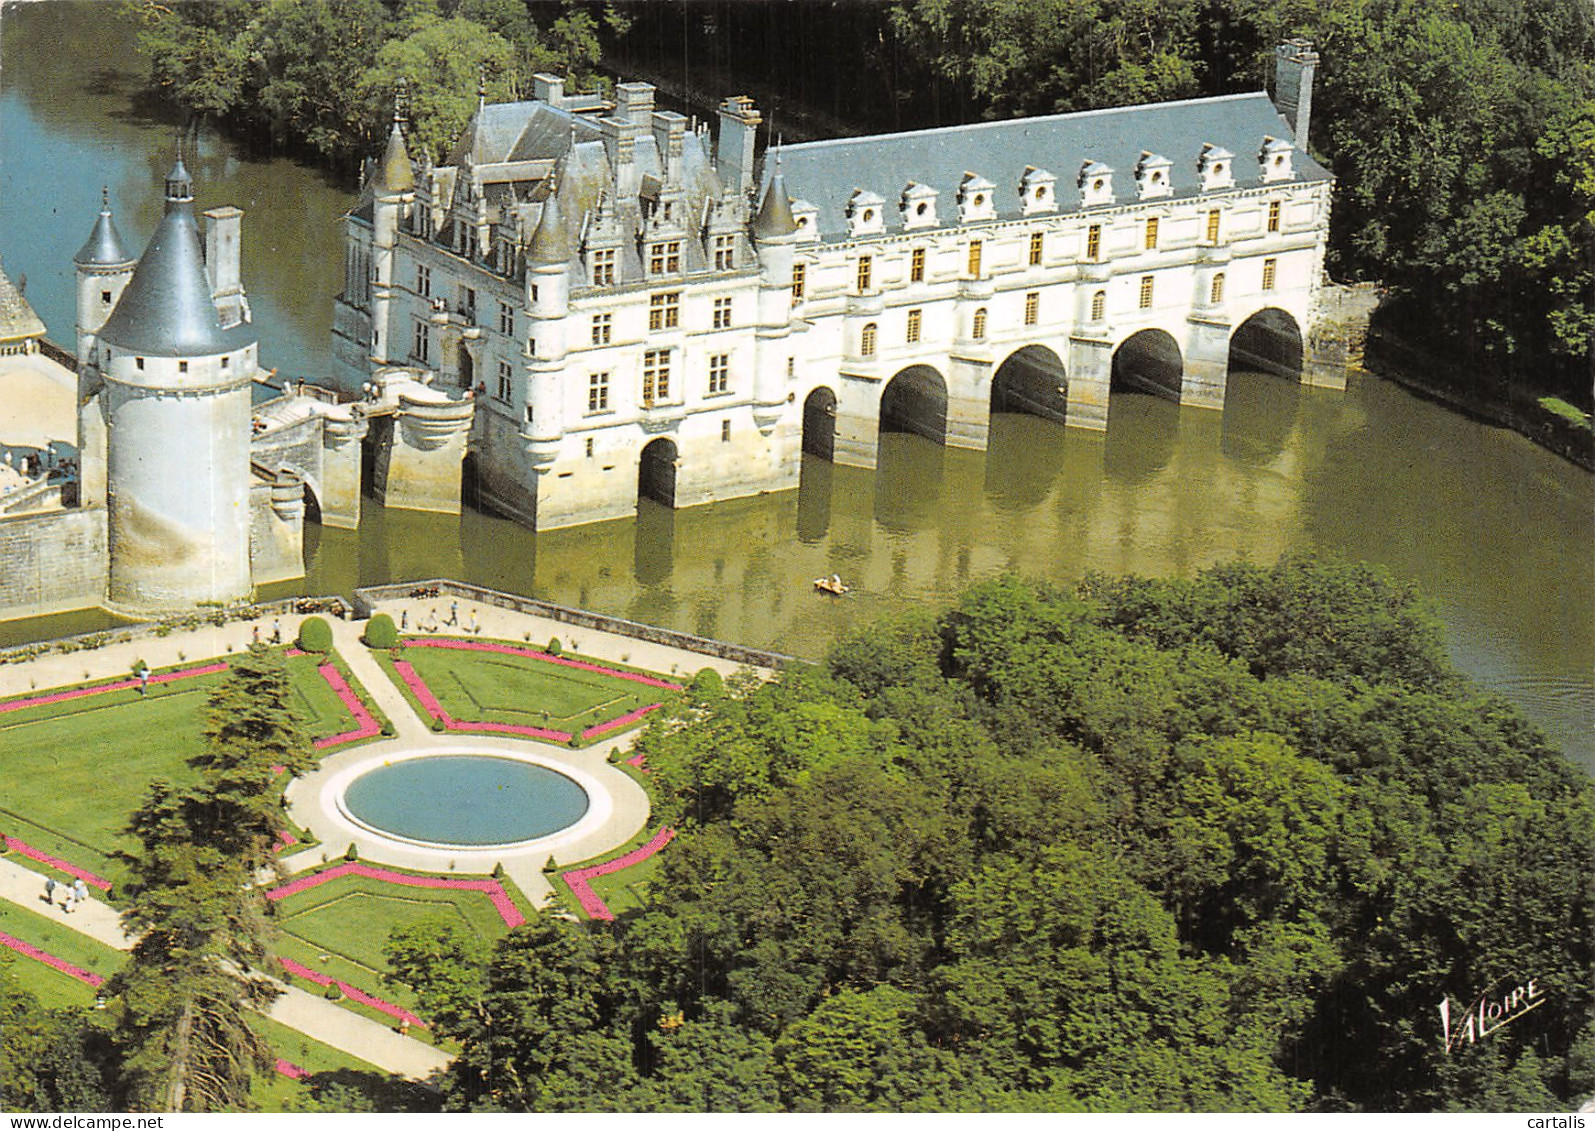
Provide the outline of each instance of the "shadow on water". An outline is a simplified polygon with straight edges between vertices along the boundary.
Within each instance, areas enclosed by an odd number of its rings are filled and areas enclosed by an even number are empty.
[[[993,511],[1000,513],[1022,512],[1040,505],[1054,488],[1063,464],[1064,452],[1070,437],[1061,425],[1028,413],[997,412],[992,414],[984,467],[984,493]]]
[[[834,465],[828,460],[805,453],[802,459],[797,509],[797,535],[800,541],[811,544],[821,542],[827,537],[830,530]]]
[[[1109,478],[1128,485],[1137,485],[1151,480],[1169,465],[1180,440],[1181,410],[1179,405],[1160,396],[1130,392],[1115,392],[1112,397],[1105,443],[1104,469]]]
[[[644,497],[639,501],[635,527],[633,572],[638,583],[646,587],[663,586],[670,581],[674,565],[675,545],[676,513],[674,509]]]
[[[939,518],[940,486],[944,472],[946,449],[940,444],[909,433],[883,431],[879,436],[878,464],[875,474],[873,512],[876,520],[884,529],[897,533],[912,533],[936,524]]]
[[[1276,460],[1284,451],[1297,422],[1301,401],[1301,386],[1297,383],[1275,375],[1237,370],[1228,376],[1222,415],[1221,450],[1225,456],[1247,466],[1262,467]]]

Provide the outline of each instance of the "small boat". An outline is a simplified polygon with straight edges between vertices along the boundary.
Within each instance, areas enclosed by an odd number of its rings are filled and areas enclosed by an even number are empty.
[[[840,596],[849,592],[849,587],[842,582],[839,575],[834,574],[829,577],[816,578],[813,583],[814,589],[819,592]]]

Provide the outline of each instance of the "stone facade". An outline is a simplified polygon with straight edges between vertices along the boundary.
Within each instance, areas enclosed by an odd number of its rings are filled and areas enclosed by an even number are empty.
[[[542,530],[632,514],[641,494],[678,507],[797,486],[803,450],[852,466],[873,467],[881,428],[909,429],[951,446],[984,449],[992,410],[1025,410],[1085,429],[1106,429],[1115,388],[1155,392],[1187,405],[1221,408],[1231,356],[1313,383],[1344,383],[1336,359],[1312,357],[1332,180],[1305,152],[1316,54],[1295,42],[1278,52],[1279,108],[1262,93],[793,146],[754,158],[762,118],[745,97],[721,104],[717,136],[674,113],[655,111],[651,86],[621,83],[612,102],[565,94],[558,79],[539,75],[534,101],[482,105],[445,164],[410,160],[398,121],[361,203],[346,219],[346,283],[335,312],[336,355],[358,381],[395,364],[434,370],[437,388],[476,407],[464,456],[486,503]]]

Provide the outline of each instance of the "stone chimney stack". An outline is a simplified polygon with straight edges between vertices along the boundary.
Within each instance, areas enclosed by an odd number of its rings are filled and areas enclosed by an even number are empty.
[[[762,120],[751,99],[745,96],[732,96],[723,101],[718,109],[719,121],[716,155],[716,171],[722,183],[730,193],[747,193],[753,186],[753,169],[757,132]]]
[[[651,127],[660,165],[661,175],[667,180],[679,177],[687,124],[687,119],[681,114],[669,111],[663,111],[652,114]]]
[[[619,84],[615,87],[616,101],[616,115],[628,119],[640,130],[649,128],[654,109],[655,89],[653,85],[642,82],[628,82]]]
[[[565,80],[561,77],[546,73],[538,73],[533,76],[533,89],[534,99],[557,108],[563,106]]]
[[[1296,146],[1302,152],[1307,152],[1311,116],[1313,80],[1319,57],[1309,39],[1290,39],[1275,49],[1275,76],[1274,103],[1292,129]]]
[[[207,210],[204,214],[207,221],[205,231],[205,262],[214,301],[222,315],[224,325],[235,325],[245,320],[246,311],[241,283],[240,256],[241,210],[231,205]]]

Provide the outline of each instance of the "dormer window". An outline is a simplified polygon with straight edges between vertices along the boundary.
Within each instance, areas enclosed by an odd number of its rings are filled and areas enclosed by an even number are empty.
[[[1081,207],[1090,207],[1114,203],[1114,194],[1112,180],[1114,170],[1105,164],[1092,160],[1087,160],[1082,165],[1077,181],[1081,196]]]
[[[959,220],[964,223],[996,219],[994,191],[996,185],[976,173],[965,172],[958,190]]]
[[[914,230],[936,226],[938,222],[936,207],[938,193],[928,186],[911,181],[902,192],[900,203],[900,212],[902,225],[905,230]]]
[[[1226,149],[1210,144],[1204,144],[1197,163],[1198,174],[1203,192],[1234,187],[1233,161],[1233,154]]]
[[[1031,166],[1026,169],[1019,184],[1020,206],[1021,213],[1026,216],[1053,212],[1057,211],[1056,186],[1056,177],[1048,171]]]
[[[1144,200],[1170,196],[1172,191],[1171,174],[1172,162],[1166,157],[1147,151],[1143,151],[1135,169],[1139,198]]]
[[[795,200],[791,206],[797,230],[797,239],[801,242],[813,242],[819,235],[818,209],[807,201]]]
[[[865,189],[856,189],[848,202],[846,212],[850,235],[854,237],[884,234],[883,198],[877,194]]]
[[[1286,140],[1266,136],[1259,152],[1259,164],[1262,180],[1267,184],[1294,178],[1293,162],[1294,145]]]

